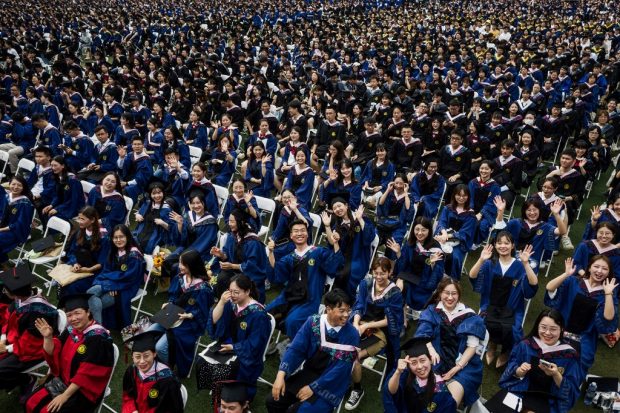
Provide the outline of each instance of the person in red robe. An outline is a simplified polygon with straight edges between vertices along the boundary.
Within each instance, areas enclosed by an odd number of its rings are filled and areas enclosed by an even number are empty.
[[[44,357],[42,345],[44,340],[35,326],[35,320],[39,318],[45,319],[50,325],[54,326],[53,332],[58,335],[57,328],[58,312],[46,299],[39,294],[39,290],[31,288],[35,277],[30,271],[27,265],[21,265],[2,272],[0,278],[3,284],[3,293],[11,300],[0,319],[4,319],[0,339],[0,389],[10,390],[18,386],[23,393],[31,381],[31,377],[26,374],[22,374],[23,371],[43,361]]]
[[[132,358],[134,364],[128,367],[123,378],[122,413],[178,413],[183,412],[184,408],[181,392],[181,384],[170,368],[157,359],[156,344],[162,333],[157,331],[147,331],[131,338],[126,342],[132,342]]]
[[[43,386],[37,391],[30,395],[25,404],[26,413],[93,413],[101,401],[113,369],[114,354],[112,337],[106,329],[94,321],[88,307],[88,299],[90,295],[82,294],[64,296],[58,305],[66,311],[69,327],[58,337],[54,337],[52,327],[42,318],[36,320],[35,325],[43,339],[44,356],[50,368],[51,375]]]

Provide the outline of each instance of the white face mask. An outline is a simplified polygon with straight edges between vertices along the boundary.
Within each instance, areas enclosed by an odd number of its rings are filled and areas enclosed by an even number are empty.
[[[534,120],[533,119],[529,119],[527,118],[523,120],[523,123],[527,125],[532,125],[534,124]]]

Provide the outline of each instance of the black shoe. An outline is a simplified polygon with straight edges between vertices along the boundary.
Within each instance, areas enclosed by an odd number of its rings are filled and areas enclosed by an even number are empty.
[[[349,397],[346,403],[345,404],[345,410],[349,410],[348,411],[356,409],[364,395],[364,390],[360,388],[361,389],[352,389],[350,393]]]

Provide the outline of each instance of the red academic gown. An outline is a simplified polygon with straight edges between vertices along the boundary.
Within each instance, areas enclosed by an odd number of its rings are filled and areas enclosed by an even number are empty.
[[[57,338],[54,338],[54,351],[51,356],[45,353],[45,359],[50,367],[52,376],[61,378],[68,387],[73,382],[81,388],[56,412],[61,413],[85,413],[94,412],[103,395],[113,368],[113,342],[108,330],[93,322],[83,332],[77,331],[70,327]],[[46,389],[42,387],[30,396],[26,403],[26,413],[48,413],[47,404],[52,400]]]
[[[178,413],[184,410],[180,387],[180,383],[169,367],[162,363],[157,361],[147,376],[143,378],[136,367],[132,365],[127,368],[123,380],[123,396],[122,409],[121,413],[132,413],[136,411],[140,413]]]

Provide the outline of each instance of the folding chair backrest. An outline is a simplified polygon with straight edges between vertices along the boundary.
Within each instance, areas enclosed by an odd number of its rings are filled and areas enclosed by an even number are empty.
[[[274,212],[275,214],[276,205],[275,201],[271,199],[258,196],[255,196],[256,201],[258,207],[261,212],[265,212],[269,213],[269,218],[266,227],[270,229],[273,218]]]
[[[276,327],[276,321],[273,315],[269,313],[268,314],[270,321],[270,328],[271,328],[269,336],[267,343],[270,343]],[[263,361],[267,360],[266,359],[268,348],[268,344],[265,348],[263,355]]]
[[[322,222],[321,218],[318,214],[312,213],[310,211],[309,215],[312,220],[312,237],[313,243],[314,245],[318,245],[318,238]]]
[[[58,319],[57,326],[59,334],[60,334],[66,329],[67,325],[67,317],[66,313],[62,310],[61,309],[57,309],[58,315]]]
[[[90,192],[95,186],[95,184],[85,181],[82,180],[81,183],[83,191],[86,197],[88,197],[88,195]]]
[[[17,175],[24,177],[26,179],[34,169],[35,168],[35,164],[34,162],[30,160],[25,158],[21,158],[18,163],[16,174]]]
[[[125,220],[125,223],[128,227],[129,225],[129,224],[131,212],[133,208],[133,204],[134,204],[132,199],[126,196],[124,196],[125,204],[127,212]]]
[[[188,145],[190,155],[191,163],[192,165],[199,161],[202,156],[202,150],[196,146]]]
[[[49,220],[47,226],[47,231],[51,230],[55,230],[63,234],[65,238],[69,236],[71,229],[71,224],[64,220],[53,215]]]
[[[219,204],[220,204],[220,211],[223,212],[226,203],[230,194],[227,188],[217,185],[213,184]]]
[[[182,384],[181,385],[180,390],[182,398],[183,403],[183,407],[185,407],[188,399],[188,392],[186,387]]]

